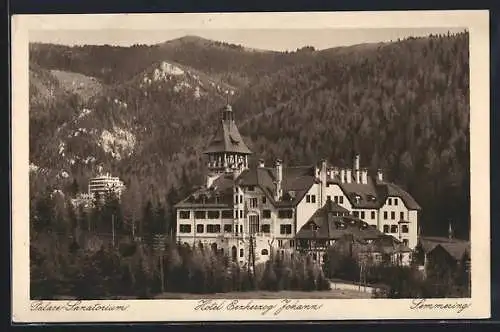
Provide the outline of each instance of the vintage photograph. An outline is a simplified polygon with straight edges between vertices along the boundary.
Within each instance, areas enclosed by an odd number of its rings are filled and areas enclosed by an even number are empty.
[[[224,299],[289,299],[343,300],[348,299],[470,299],[472,291],[471,224],[471,173],[471,41],[469,26],[322,28],[239,28],[236,20],[233,28],[113,29],[29,29],[27,70],[29,173],[29,198],[26,245],[29,252],[29,299],[40,309],[48,303],[95,300],[203,300],[207,311]]]

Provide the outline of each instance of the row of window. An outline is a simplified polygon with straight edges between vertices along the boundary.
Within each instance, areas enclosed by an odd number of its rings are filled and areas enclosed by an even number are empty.
[[[208,233],[221,233],[221,225],[212,225],[210,224],[206,225],[202,224],[198,224],[196,227],[196,232],[201,234],[205,232]],[[292,224],[285,224],[280,226],[280,234],[284,235],[288,235],[292,233]],[[191,233],[192,225],[188,224],[179,224],[179,233]],[[265,224],[260,226],[260,231],[263,233],[270,233],[270,224]],[[223,225],[223,231],[227,233],[232,233],[233,229],[233,225]],[[254,233],[259,232],[259,225],[250,225],[250,231]],[[244,226],[240,225],[240,232],[243,233],[243,227]]]
[[[221,225],[214,225],[208,224],[210,225],[206,225],[206,233],[220,233],[221,229]],[[187,224],[180,224],[179,227],[179,232],[182,233],[191,233],[192,228],[191,225]],[[204,233],[205,231],[205,225],[200,224],[196,226],[197,233]],[[224,229],[226,232],[226,227]],[[227,226],[231,226],[233,225],[229,225]]]
[[[229,219],[233,218],[233,210],[222,210],[222,212],[216,210],[211,211],[194,211],[195,219],[218,219],[222,216],[223,219]],[[283,210],[278,210],[278,218],[283,219],[291,219],[293,216],[293,210],[289,209]],[[190,219],[191,211],[179,211],[179,219]],[[262,219],[271,219],[271,210],[262,210]],[[365,219],[365,211],[353,211],[353,215],[358,218]],[[396,212],[391,210],[390,219],[395,220],[396,218]],[[370,214],[372,220],[376,219],[376,215],[375,211],[371,211]],[[383,217],[386,221],[389,216],[387,211],[383,211]],[[400,219],[403,220],[406,213],[402,211],[400,214]],[[240,218],[243,218],[243,211],[239,210]],[[236,210],[234,218],[238,218],[238,210]],[[252,205],[251,205],[251,207],[257,207]]]
[[[308,195],[310,194],[306,195],[306,203],[316,203],[316,195]]]
[[[335,195],[333,201],[338,204],[343,204],[344,202],[344,198],[343,196],[339,196]],[[331,200],[331,196],[329,195],[327,195],[327,200]]]
[[[388,198],[387,204],[389,205],[393,205],[397,206],[398,204],[398,200],[399,202],[398,198]]]
[[[363,219],[365,219],[365,211],[353,211],[353,215],[358,218]],[[371,219],[375,220],[374,219],[376,218],[376,214],[375,211],[371,211]]]
[[[383,225],[383,232],[386,233],[397,233],[398,231],[398,226],[396,225],[391,225],[389,228],[389,225]],[[403,233],[407,233],[409,232],[409,228],[408,225],[402,225],[401,228],[401,232]]]
[[[217,210],[209,211],[200,210],[202,211],[195,211],[194,213],[195,219],[218,219],[222,216],[223,219],[229,219],[233,218],[233,210],[222,210],[222,212]],[[279,209],[278,212],[278,218],[283,219],[289,219],[293,218],[293,209]],[[191,215],[191,211],[184,210],[179,212],[179,219],[190,219]],[[271,219],[271,210],[262,210],[262,219]],[[243,218],[243,210],[236,210],[234,213],[234,218],[237,218],[239,213],[240,218]]]
[[[396,215],[395,211],[391,211],[391,219],[395,221]],[[388,219],[388,211],[384,211],[383,216],[384,219]],[[405,213],[403,211],[401,212],[400,213],[400,218],[401,220],[405,219],[404,217]]]

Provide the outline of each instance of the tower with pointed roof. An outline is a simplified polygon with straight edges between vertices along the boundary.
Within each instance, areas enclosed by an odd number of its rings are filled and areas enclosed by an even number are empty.
[[[214,136],[210,142],[204,153],[207,157],[207,165],[208,171],[207,186],[210,186],[210,181],[221,175],[227,173],[233,173],[238,174],[248,168],[248,158],[252,153],[243,140],[234,119],[234,116],[231,105],[228,104],[222,109],[220,123]]]

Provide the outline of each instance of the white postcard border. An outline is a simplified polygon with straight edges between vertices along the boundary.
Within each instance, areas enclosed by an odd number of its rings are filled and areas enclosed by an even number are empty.
[[[12,304],[13,322],[19,322],[176,321],[327,320],[405,319],[459,319],[486,318],[490,317],[490,226],[489,125],[489,11],[409,11],[405,12],[348,12],[326,13],[237,13],[183,14],[18,15],[12,18],[12,256]],[[317,310],[283,311],[278,315],[256,311],[232,311],[227,306],[231,300],[226,300],[222,310],[206,311],[195,310],[198,300],[157,300],[83,301],[86,306],[94,304],[128,306],[126,310],[56,311],[35,311],[29,310],[35,301],[29,301],[29,237],[28,128],[29,91],[28,74],[28,34],[31,29],[51,30],[55,29],[74,30],[132,29],[143,30],[176,29],[254,29],[399,28],[405,27],[463,27],[469,31],[470,49],[470,98],[471,186],[471,241],[472,299],[428,299],[427,304],[446,304],[463,303],[472,305],[458,313],[454,310],[441,308],[411,309],[416,300],[378,299],[300,300],[300,304],[314,304],[323,305]],[[253,304],[274,304],[279,308],[285,299],[272,300],[254,299]],[[52,305],[65,305],[66,301],[50,301]],[[251,300],[240,300],[242,305]]]

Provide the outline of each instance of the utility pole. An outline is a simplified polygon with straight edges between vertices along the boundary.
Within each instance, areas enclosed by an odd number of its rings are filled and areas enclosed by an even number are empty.
[[[160,257],[160,268],[161,286],[161,292],[164,293],[164,270],[163,263],[164,265],[163,258],[163,251],[161,251],[160,254],[159,259]]]
[[[115,246],[115,216],[116,215],[112,214],[112,239],[113,249]]]

